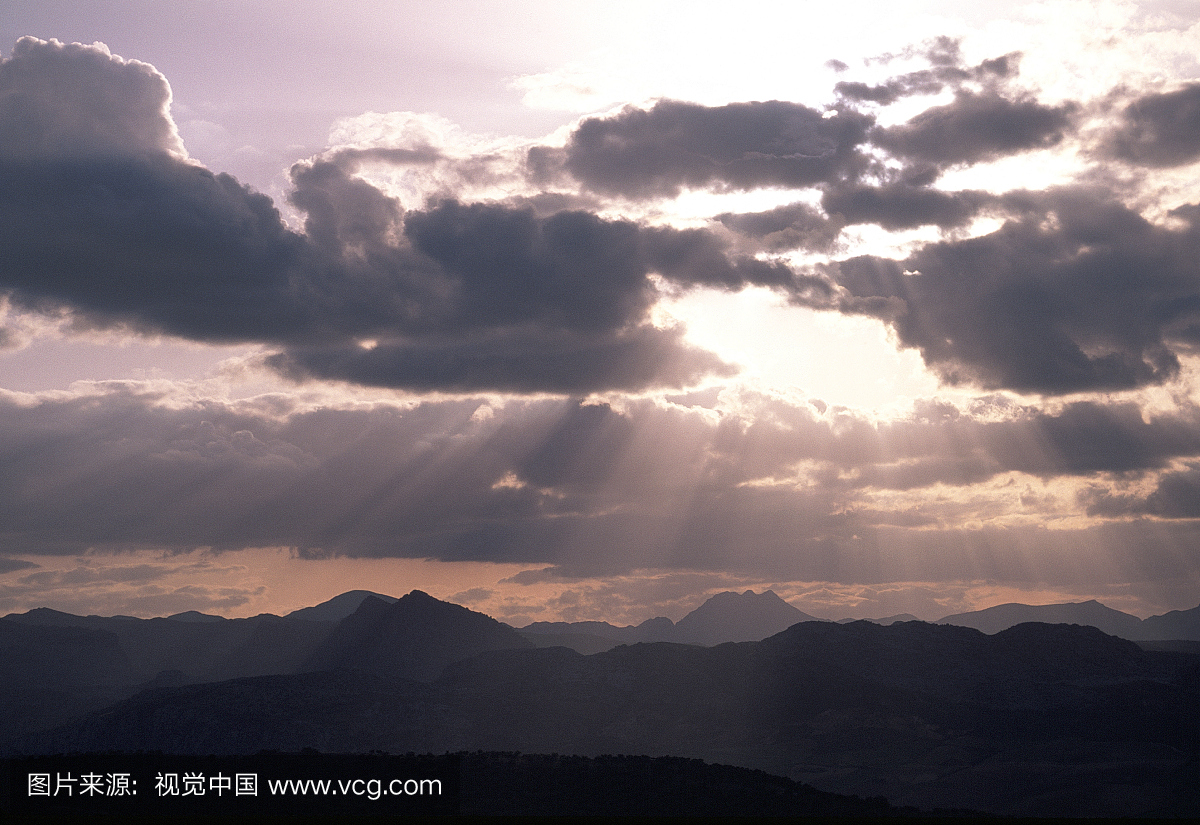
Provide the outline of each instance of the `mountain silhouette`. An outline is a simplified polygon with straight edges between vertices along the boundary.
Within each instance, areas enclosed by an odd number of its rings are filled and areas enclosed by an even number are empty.
[[[187,681],[208,681],[295,671],[312,653],[334,627],[333,623],[308,622],[264,614],[252,618],[211,621],[197,621],[157,618],[80,616],[39,608],[23,614],[9,615],[6,619],[22,626],[69,627],[113,634],[129,661],[136,682],[150,681],[163,671],[179,671]]]
[[[1015,603],[1004,604],[977,611],[951,615],[940,619],[937,623],[971,627],[992,634],[1025,622],[1068,623],[1095,627],[1106,633],[1128,639],[1146,639],[1142,621],[1137,617],[1108,607],[1095,600],[1084,602],[1033,606]]]
[[[624,645],[589,657],[559,648],[494,649],[448,665],[429,682],[344,670],[151,689],[56,730],[21,739],[21,749],[34,752],[117,750],[231,754],[276,750],[427,752],[492,751],[536,753],[672,755],[761,769],[837,793],[887,797],[892,804],[977,809],[1012,815],[1126,816],[1200,813],[1200,787],[1194,782],[1200,727],[1193,709],[1200,700],[1200,659],[1190,654],[1153,652],[1086,626],[1026,623],[992,635],[964,627],[913,622],[884,626],[864,622],[802,622],[762,641],[705,647],[670,643]]]
[[[190,610],[168,616],[166,618],[174,621],[197,622],[217,622],[226,621],[225,617],[210,614],[206,614],[195,610]]]
[[[364,598],[355,612],[341,621],[336,628],[301,666],[302,671],[343,669],[358,670],[381,675],[426,681],[437,677],[447,664],[490,650],[533,647],[531,643],[509,626],[461,606],[441,601],[419,590],[415,590],[390,604],[374,596]]]
[[[735,641],[757,641],[779,632],[798,622],[819,620],[797,609],[769,590],[758,595],[749,590],[740,594],[728,591],[714,595],[676,623],[664,617],[650,619],[636,626],[617,627],[606,622],[592,621],[570,622],[536,622],[519,630],[538,647],[561,645],[588,654],[610,649],[618,644],[633,644],[643,642],[675,642],[708,646]]]
[[[1139,638],[1159,640],[1179,640],[1200,641],[1200,606],[1191,609],[1171,611],[1165,614],[1148,617],[1142,621],[1140,629],[1143,635]]]
[[[537,647],[561,646],[569,648],[585,655],[606,651],[620,644],[667,641],[674,639],[674,622],[667,617],[655,617],[635,626],[617,626],[601,621],[553,622],[536,622],[519,629],[519,633]]]
[[[0,704],[5,709],[0,715],[0,743],[17,735],[62,723],[72,716],[109,704],[128,695],[131,687],[141,680],[116,634],[102,630],[59,624],[42,625],[25,624],[5,618],[0,620]],[[58,618],[53,610],[40,615],[51,620]]]
[[[798,621],[761,640],[704,645],[674,642],[627,643],[587,656],[562,646],[535,646],[517,631],[480,613],[414,591],[391,603],[370,595],[348,594],[358,608],[338,623],[272,615],[213,621],[80,616],[42,609],[0,619],[0,754],[133,751],[191,754],[254,754],[264,750],[342,752],[505,752],[683,757],[759,769],[837,793],[886,798],[894,804],[1029,816],[1200,816],[1200,655],[1186,641],[1133,643],[1083,623],[1022,623],[991,633],[956,624]],[[794,609],[769,593],[718,594],[677,624],[664,619],[617,631],[672,634],[680,627],[710,641],[722,634],[767,632],[744,618],[763,615],[788,623]],[[1188,633],[1200,609],[1168,613],[1136,627],[1167,633]],[[1101,621],[1116,613],[1095,602],[1033,609],[1065,608],[1067,618]],[[987,616],[1006,621],[1029,606],[1015,605]]]
[[[890,625],[898,622],[921,621],[917,616],[907,613],[903,613],[885,617],[869,619],[864,620],[883,625]],[[864,619],[844,618],[837,620],[838,623],[845,624]]]
[[[327,621],[336,622],[346,618],[355,612],[366,598],[372,597],[389,604],[398,600],[394,597],[364,590],[354,590],[343,593],[317,605],[299,609],[286,614],[286,618],[299,619],[310,621]]]
[[[797,623],[818,620],[789,604],[771,590],[758,594],[748,590],[740,594],[728,591],[714,595],[675,624],[673,631],[673,641],[693,644],[712,645],[730,642],[757,641],[780,632]]]

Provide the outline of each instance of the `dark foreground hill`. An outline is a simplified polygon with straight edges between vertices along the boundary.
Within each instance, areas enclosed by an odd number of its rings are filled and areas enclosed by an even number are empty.
[[[915,815],[917,810],[897,810],[880,798],[868,799],[822,792],[804,784],[759,771],[674,757],[617,756],[611,755],[592,757],[481,752],[463,755],[461,813],[520,816],[682,816],[703,817],[770,816],[855,818]]]
[[[762,642],[731,643],[709,648],[666,643],[631,645],[587,657],[564,648],[491,650],[447,666],[436,680],[422,682],[351,670],[254,678],[150,690],[57,729],[20,739],[20,749],[34,753],[105,750],[245,754],[268,750],[443,752],[486,750],[597,756],[616,753],[686,757],[765,770],[828,790],[925,808],[966,808],[1023,816],[1200,815],[1200,659],[1193,654],[1148,651],[1087,626],[1024,624],[991,636],[972,629],[915,622],[892,624],[811,622],[796,625]]]

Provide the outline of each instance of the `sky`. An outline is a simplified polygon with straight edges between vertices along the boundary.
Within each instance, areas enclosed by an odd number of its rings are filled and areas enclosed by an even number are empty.
[[[400,595],[417,588],[507,621],[678,619],[716,591],[769,588],[815,617],[941,616],[1008,602],[1099,601],[1142,617],[1200,605],[1200,1],[822,3],[522,2],[50,2],[0,7],[0,614],[45,606],[80,614],[158,616],[192,609],[231,617],[287,612],[356,588]]]

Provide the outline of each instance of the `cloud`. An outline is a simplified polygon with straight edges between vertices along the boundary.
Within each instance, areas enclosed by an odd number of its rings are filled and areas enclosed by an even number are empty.
[[[802,201],[759,212],[718,214],[715,219],[726,227],[757,240],[769,251],[801,249],[823,252],[832,250],[844,223],[837,215],[830,217]]]
[[[1155,486],[1148,492],[1132,492],[1096,484],[1080,492],[1079,499],[1086,506],[1088,515],[1112,518],[1152,516],[1156,518],[1193,520],[1200,519],[1200,464],[1190,463],[1183,469],[1159,475]]]
[[[50,310],[70,309],[97,326],[123,325],[141,331],[165,332],[204,341],[277,340],[320,329],[303,289],[293,290],[292,275],[303,266],[306,251],[303,239],[288,231],[268,198],[252,193],[230,178],[161,155],[98,161],[50,160],[34,163],[0,158],[7,184],[0,193],[0,218],[11,230],[0,243],[9,265],[0,276],[0,286],[11,290],[13,304],[23,309]]]
[[[46,140],[0,139],[0,219],[10,230],[0,242],[6,262],[0,281],[16,309],[72,314],[79,325],[113,326],[207,342],[256,342],[271,348],[261,362],[296,381],[319,379],[420,390],[562,393],[683,387],[733,373],[733,367],[686,340],[684,329],[655,326],[653,309],[664,293],[703,287],[734,291],[753,285],[777,289],[804,305],[878,317],[949,383],[1056,394],[1160,384],[1180,374],[1179,351],[1198,340],[1195,252],[1200,233],[1190,207],[1176,208],[1171,228],[1150,223],[1101,187],[1065,186],[1041,193],[933,189],[942,169],[1057,144],[1071,131],[1078,105],[1049,106],[1006,86],[1016,73],[1016,54],[964,67],[956,40],[940,38],[918,49],[931,68],[893,78],[898,96],[939,85],[954,89],[954,100],[887,128],[845,102],[827,112],[784,100],[708,106],[671,100],[580,121],[562,147],[534,146],[524,169],[488,149],[470,157],[437,137],[428,117],[404,116],[404,145],[347,144],[292,167],[290,201],[304,219],[303,233],[288,228],[269,198],[185,160],[168,113],[169,87],[153,67],[113,57],[105,48],[22,40],[0,67],[0,83],[17,128]],[[802,186],[819,191],[821,209],[801,201],[762,212],[717,214],[715,227],[683,229],[611,216],[605,196],[650,200],[698,187],[727,191]],[[797,249],[833,253],[844,227],[869,223],[890,231],[925,226],[961,230],[983,213],[1007,219],[1001,229],[975,239],[943,238],[896,260],[859,255],[804,274],[760,253]],[[1195,88],[1139,98],[1109,138],[1108,151],[1149,163],[1191,157],[1187,137]],[[549,190],[519,190],[510,201],[473,202],[441,196],[413,206],[366,169],[439,169],[449,163],[461,181],[494,166]],[[76,106],[79,90],[122,105]]]
[[[406,214],[398,200],[355,174],[363,163],[423,165],[442,158],[436,148],[343,148],[292,168],[291,203],[305,213],[304,234],[288,230],[271,201],[234,180],[180,160],[165,81],[150,67],[113,58],[103,47],[64,46],[25,39],[3,64],[3,98],[22,129],[54,137],[27,145],[16,135],[0,146],[6,185],[0,193],[0,219],[10,228],[0,246],[8,265],[0,279],[18,309],[75,313],[80,323],[175,335],[205,342],[262,342],[282,349],[266,361],[292,377],[325,377],[393,387],[569,392],[688,385],[708,374],[729,375],[729,365],[683,341],[681,331],[653,328],[648,314],[655,297],[650,268],[686,285],[785,282],[788,270],[753,260],[727,260],[722,245],[701,233],[649,228],[576,210],[537,216],[531,208],[459,203],[451,199]],[[68,119],[69,87],[133,103],[102,116],[85,107]],[[47,75],[53,82],[26,82]]]
[[[841,218],[840,222],[848,225],[872,223],[892,231],[932,225],[947,229],[967,225],[985,205],[994,201],[993,196],[981,191],[946,192],[924,187],[898,182],[883,186],[846,186],[827,189],[822,198],[822,205],[827,213]]]
[[[0,157],[11,159],[94,159],[165,153],[179,159],[187,155],[169,114],[171,91],[165,78],[149,64],[113,56],[102,43],[88,46],[22,37],[16,43],[9,58],[0,62]]]
[[[620,328],[642,317],[652,302],[651,286],[639,258],[637,225],[627,222],[609,222],[583,212],[563,212],[541,220],[530,210],[446,201],[426,212],[409,215],[404,230],[416,249],[439,264],[458,287],[457,311],[437,320],[438,329],[452,332],[461,328],[536,323],[547,328],[587,331]]]
[[[646,319],[655,294],[648,276],[651,264],[682,282],[727,284],[782,280],[791,274],[760,262],[727,262],[718,246],[699,235],[643,230],[631,223],[604,221],[584,212],[562,212],[540,219],[529,209],[447,203],[403,216],[397,204],[376,188],[327,164],[315,164],[294,173],[298,186],[292,201],[307,209],[306,236],[287,231],[267,197],[251,193],[228,177],[158,159],[16,168],[0,198],[0,215],[15,231],[4,245],[15,265],[3,277],[17,306],[28,309],[68,307],[97,325],[118,325],[212,342],[256,341],[288,347],[268,364],[375,385],[429,388],[498,388],[531,392],[686,385],[710,373],[728,374],[729,369],[714,357],[684,344],[678,333],[653,329]],[[385,340],[388,345],[366,354],[357,345],[364,338]],[[403,370],[388,367],[388,355],[410,363]],[[667,240],[690,237],[673,255]]]
[[[1003,467],[1036,475],[1055,474],[1125,473],[1167,467],[1173,458],[1200,453],[1200,411],[1189,409],[1150,418],[1134,402],[1103,404],[1091,401],[1081,401],[1067,405],[1058,413],[1037,412],[1021,419],[1019,424],[992,423],[981,426],[990,453]],[[1030,443],[1038,445],[1036,449],[1030,449]]]
[[[1145,95],[1136,99],[1125,108],[1121,122],[1108,135],[1104,144],[1104,153],[1111,157],[1150,167],[1170,167],[1184,165],[1200,159],[1200,83],[1190,83],[1174,91]]]
[[[17,559],[0,558],[0,574],[5,574],[20,570],[36,569],[39,565],[35,563],[23,560]]]
[[[940,38],[926,50],[924,56],[933,64],[931,68],[918,70],[893,77],[878,86],[860,82],[842,81],[835,84],[834,91],[845,100],[887,105],[908,96],[937,94],[948,88],[956,89],[971,81],[991,86],[1017,76],[1021,54],[1016,52],[983,61],[975,67],[966,67],[962,65],[958,42],[947,38]]]
[[[584,119],[572,133],[565,149],[564,168],[590,190],[632,198],[672,197],[685,188],[715,187],[738,190],[766,187],[796,188],[856,175],[867,163],[860,150],[874,118],[849,109],[824,112],[800,104],[782,101],[736,103],[713,107],[664,99],[649,109],[628,107],[612,117]]]
[[[263,586],[245,582],[231,585],[181,583],[200,577],[221,579],[231,571],[214,567],[210,562],[157,560],[153,562],[129,564],[92,557],[75,560],[76,566],[45,571],[14,578],[0,583],[0,613],[20,611],[53,603],[57,609],[79,614],[163,616],[189,610],[218,614],[243,607],[266,591]]]
[[[365,348],[356,344],[316,347],[294,347],[266,357],[264,363],[284,376],[300,382],[311,379],[339,380],[366,386],[402,387],[420,391],[466,392],[492,390],[512,392],[582,394],[603,390],[641,391],[652,388],[689,386],[711,376],[732,376],[737,370],[711,353],[685,342],[681,329],[661,329],[646,324],[601,334],[512,330],[502,330],[464,337],[425,337],[414,343],[384,343]]]
[[[552,576],[625,573],[637,569],[730,570],[777,580],[876,580],[929,550],[964,577],[970,563],[954,557],[953,542],[979,535],[966,525],[1001,517],[998,570],[1016,576],[1018,551],[1049,552],[1064,542],[1085,553],[1072,530],[1045,536],[1025,529],[1042,523],[1054,504],[1017,505],[1013,473],[1120,495],[1119,479],[1139,476],[1173,490],[1175,462],[1200,458],[1200,415],[1193,411],[1144,419],[1136,405],[1069,404],[1056,414],[1000,403],[962,411],[947,405],[926,405],[891,423],[748,392],[718,400],[716,410],[626,399],[620,407],[558,400],[491,402],[483,416],[479,400],[429,401],[407,407],[290,409],[274,402],[186,402],[134,385],[110,385],[80,395],[3,400],[0,492],[1,556],[149,550],[181,553],[199,548],[292,547],[303,558],[338,556],[512,562],[553,567]],[[154,566],[123,570],[130,580],[157,574]],[[1164,506],[1144,514],[1165,519],[1180,511]],[[899,556],[878,556],[891,545]]]
[[[873,143],[901,158],[944,166],[975,163],[1029,150],[1051,147],[1063,141],[1078,106],[1070,103],[1047,107],[1029,95],[1011,99],[993,91],[976,92],[961,89],[950,104],[928,108],[902,125],[875,128],[870,137]]]
[[[929,188],[945,167],[972,164],[1060,143],[1073,127],[1077,104],[1042,105],[1030,93],[1004,90],[1017,73],[1019,54],[1013,53],[963,67],[957,41],[940,37],[919,50],[933,67],[895,77],[879,88],[844,81],[835,85],[844,105],[822,112],[798,104],[775,101],[709,106],[666,100],[646,109],[629,107],[610,117],[584,119],[571,134],[564,150],[536,146],[527,157],[533,180],[548,182],[567,172],[593,192],[636,199],[677,196],[683,189],[745,190],[768,187],[821,189],[824,215],[801,203],[750,216],[718,215],[719,222],[762,242],[770,252],[798,248],[828,252],[844,225],[872,223],[893,231],[931,225],[947,229],[966,226],[993,197],[980,191],[946,192]],[[903,124],[884,128],[846,103],[871,101],[889,103],[908,95],[937,93],[948,87],[956,91],[952,103],[927,109]],[[898,170],[871,156],[872,148],[904,163]]]
[[[949,383],[1056,394],[1093,390],[1117,390],[1162,383],[1179,374],[1177,349],[1188,343],[1200,309],[1197,252],[1200,247],[1200,225],[1189,219],[1185,228],[1173,229],[1153,224],[1101,191],[1084,187],[1066,187],[1043,193],[1011,194],[1007,201],[1024,212],[990,234],[964,240],[947,240],[927,245],[901,261],[866,256],[842,260],[827,271],[846,291],[842,310],[876,316],[890,323],[902,345],[919,349],[924,360]]]

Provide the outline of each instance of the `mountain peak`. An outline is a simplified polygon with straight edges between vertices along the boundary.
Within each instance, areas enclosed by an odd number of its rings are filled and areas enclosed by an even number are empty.
[[[340,621],[357,611],[367,599],[372,599],[388,605],[398,600],[394,597],[365,590],[352,590],[341,594],[317,605],[296,610],[286,614],[288,618],[294,618],[309,621]]]
[[[799,622],[817,620],[788,603],[770,589],[758,594],[749,589],[741,593],[726,591],[714,595],[676,624],[674,636],[678,641],[696,644],[712,645],[732,641],[757,641],[782,631]]]
[[[306,663],[306,670],[353,669],[389,676],[429,681],[436,678],[447,664],[490,650],[533,647],[531,643],[512,628],[490,617],[453,603],[443,601],[415,589],[403,597],[386,602],[372,595],[363,598],[355,612],[345,618]]]

